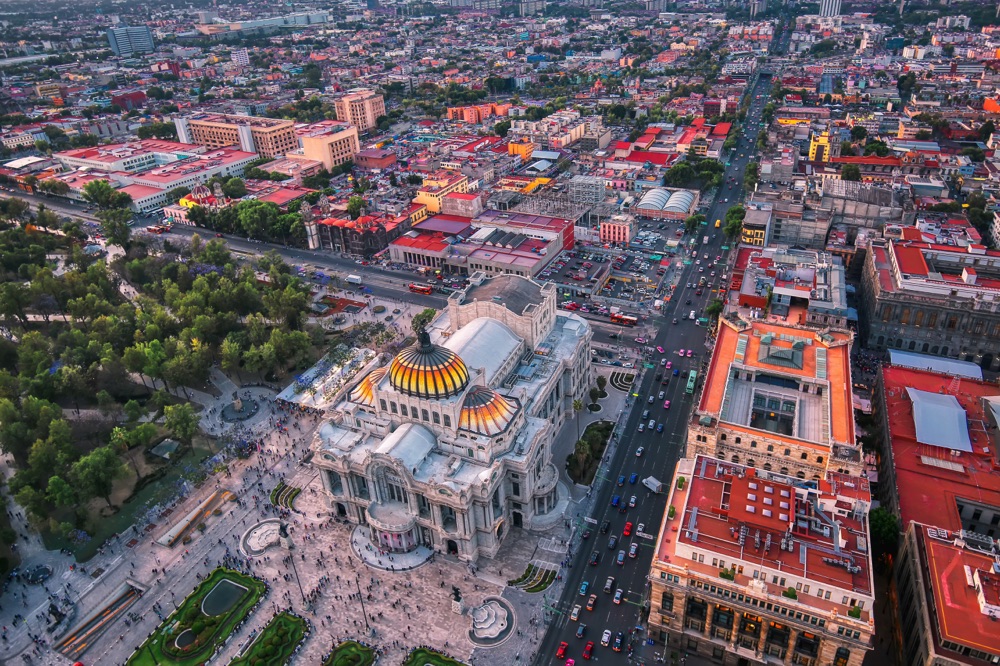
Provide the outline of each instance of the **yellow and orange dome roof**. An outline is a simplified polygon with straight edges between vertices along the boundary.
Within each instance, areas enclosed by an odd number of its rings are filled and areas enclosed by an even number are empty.
[[[388,370],[391,385],[397,390],[407,395],[431,399],[445,399],[459,394],[469,383],[470,375],[465,363],[452,351],[440,346],[432,344],[426,332],[422,331],[417,344],[402,351],[392,361]]]
[[[469,392],[464,401],[459,420],[459,428],[491,437],[504,431],[515,417],[518,407],[515,402],[487,388],[477,387]]]
[[[350,393],[349,398],[352,402],[369,406],[374,406],[375,402],[375,388],[389,370],[385,366],[372,371],[361,380]]]

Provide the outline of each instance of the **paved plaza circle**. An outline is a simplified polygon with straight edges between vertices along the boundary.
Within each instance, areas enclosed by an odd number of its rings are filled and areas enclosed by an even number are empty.
[[[225,405],[222,409],[220,415],[223,421],[230,423],[240,422],[248,420],[257,414],[260,408],[260,403],[256,400],[252,398],[248,399],[243,398],[238,402],[239,410],[235,401]]]
[[[428,562],[434,555],[434,551],[426,546],[418,546],[410,552],[399,552],[385,553],[373,546],[369,537],[369,527],[358,525],[353,530],[351,534],[351,545],[355,555],[368,566],[390,572],[400,572],[414,569]]]

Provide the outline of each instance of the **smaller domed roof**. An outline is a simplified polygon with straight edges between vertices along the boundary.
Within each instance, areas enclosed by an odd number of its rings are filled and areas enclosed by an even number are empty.
[[[370,406],[374,406],[375,402],[375,388],[388,371],[388,367],[382,367],[374,370],[367,374],[355,387],[351,392],[349,396],[349,401],[359,404]]]
[[[476,387],[471,390],[465,398],[459,419],[459,428],[480,434],[491,436],[503,432],[509,425],[515,416],[518,409],[516,402],[489,389],[480,387]]]

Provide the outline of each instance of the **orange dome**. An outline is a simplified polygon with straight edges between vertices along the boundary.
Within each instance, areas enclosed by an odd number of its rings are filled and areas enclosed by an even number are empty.
[[[489,389],[477,387],[471,390],[465,398],[459,419],[459,428],[488,436],[496,435],[504,431],[512,421],[518,409],[517,404],[511,400]]]
[[[445,399],[459,394],[469,383],[469,372],[463,361],[452,351],[440,346],[432,344],[426,332],[422,331],[417,344],[402,351],[393,359],[388,370],[391,384],[397,390],[407,395],[432,399]]]
[[[349,398],[352,402],[369,406],[374,406],[375,402],[374,390],[377,385],[387,373],[388,368],[382,367],[372,371],[364,377],[350,393]]]

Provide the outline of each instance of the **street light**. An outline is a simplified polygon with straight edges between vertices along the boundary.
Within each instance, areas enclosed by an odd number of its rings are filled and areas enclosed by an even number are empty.
[[[367,617],[367,613],[365,609],[364,602],[364,598],[360,586],[360,574],[356,572],[356,584],[359,595],[359,599],[361,603],[361,607],[364,620],[367,632],[368,631],[369,633],[371,629]]]

